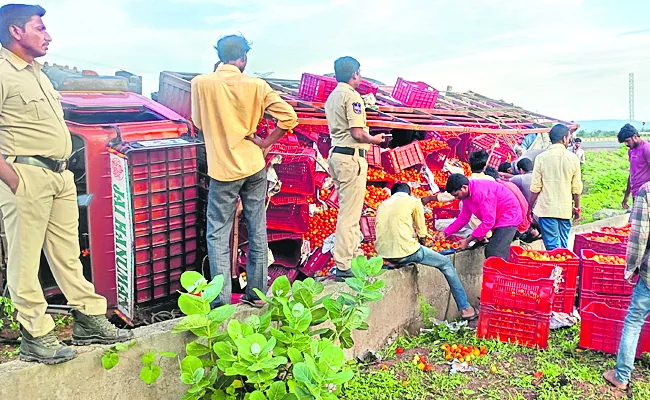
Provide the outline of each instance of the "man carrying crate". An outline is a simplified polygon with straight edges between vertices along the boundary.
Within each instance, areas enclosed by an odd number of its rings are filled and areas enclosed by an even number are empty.
[[[64,112],[57,92],[35,59],[44,56],[52,39],[47,32],[42,20],[46,10],[39,6],[16,4],[7,4],[0,9],[0,150],[0,206],[8,243],[7,283],[11,298],[18,312],[17,318],[21,325],[22,339],[20,349],[20,360],[54,364],[72,360],[77,354],[75,350],[59,342],[54,332],[55,325],[51,316],[46,314],[47,305],[38,277],[42,249],[56,281],[72,309],[75,322],[72,335],[72,344],[110,344],[128,340],[133,337],[133,332],[116,328],[106,318],[107,304],[105,298],[96,294],[93,285],[84,278],[79,255],[77,192],[73,174],[67,167],[72,148],[71,136],[64,120]]]
[[[341,281],[354,275],[350,272],[352,258],[363,255],[360,246],[360,221],[365,195],[368,164],[365,157],[370,144],[381,144],[384,140],[383,133],[372,137],[367,126],[364,101],[356,90],[361,82],[360,63],[352,57],[342,57],[335,61],[334,68],[338,85],[329,96],[324,106],[332,143],[329,160],[329,167],[339,198],[339,209],[333,254],[337,269],[336,281]]]
[[[457,272],[449,258],[434,251],[430,248],[424,246],[427,230],[424,213],[424,208],[420,200],[410,195],[411,191],[409,184],[397,183],[391,187],[392,196],[378,207],[376,217],[376,239],[375,246],[379,255],[391,263],[401,265],[412,263],[417,263],[436,268],[442,272],[446,279],[457,306],[464,320],[472,320],[478,317],[478,313],[470,304]]]
[[[606,371],[603,376],[611,385],[623,391],[627,390],[631,376],[638,343],[641,331],[650,313],[650,270],[648,264],[650,256],[650,183],[645,183],[639,190],[635,198],[630,220],[631,224],[631,232],[627,247],[625,279],[632,284],[635,277],[639,276],[626,317],[619,347],[615,370]]]
[[[210,181],[207,216],[207,243],[212,277],[220,274],[224,275],[224,287],[212,306],[231,304],[231,251],[230,240],[238,196],[242,200],[244,216],[249,235],[249,251],[246,268],[248,283],[242,301],[255,307],[263,305],[253,290],[257,288],[263,292],[267,290],[268,252],[266,217],[267,172],[263,150],[271,146],[289,130],[297,126],[297,115],[291,106],[287,103],[262,79],[247,77],[243,72],[247,64],[247,54],[251,47],[244,36],[233,35],[220,38],[216,47],[220,62],[214,73],[196,76],[191,82],[192,118],[196,126],[204,132]],[[275,130],[264,139],[255,136],[258,123],[263,117],[265,110],[278,120]]]

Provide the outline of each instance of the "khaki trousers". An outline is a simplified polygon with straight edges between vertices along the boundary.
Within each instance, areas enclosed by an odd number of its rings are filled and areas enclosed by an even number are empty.
[[[78,237],[78,206],[73,173],[69,171],[58,173],[38,167],[22,164],[12,164],[19,177],[20,182],[15,195],[7,185],[0,181],[0,206],[7,238],[8,249],[7,281],[10,295],[18,312],[17,319],[30,334],[35,337],[43,336],[55,327],[51,316],[45,314],[47,304],[38,278],[41,250],[44,251],[56,282],[68,301],[69,305],[88,315],[100,315],[106,313],[106,299],[96,294],[93,285],[85,279],[79,258],[80,252]]]
[[[364,254],[360,247],[360,220],[365,197],[368,165],[366,159],[357,155],[347,155],[336,153],[332,153],[329,159],[329,168],[338,194],[339,210],[333,254],[337,269],[343,271],[351,269],[351,259]]]

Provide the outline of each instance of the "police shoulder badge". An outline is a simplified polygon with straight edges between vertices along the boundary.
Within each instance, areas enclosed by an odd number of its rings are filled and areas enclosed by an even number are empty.
[[[354,113],[359,114],[361,114],[362,110],[361,103],[357,102],[354,102],[352,105]]]

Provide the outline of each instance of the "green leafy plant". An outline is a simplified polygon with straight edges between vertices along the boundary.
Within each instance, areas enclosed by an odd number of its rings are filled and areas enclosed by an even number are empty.
[[[15,319],[13,315],[16,310],[14,305],[10,298],[2,296],[0,296],[0,319],[5,318],[9,325],[10,329],[16,331],[20,329],[20,327],[18,323]]]
[[[190,387],[182,399],[189,400],[296,400],[301,399],[336,400],[342,385],[353,377],[353,372],[345,366],[343,348],[353,347],[352,331],[366,329],[370,310],[367,303],[381,300],[384,281],[376,279],[384,272],[381,258],[368,259],[360,257],[352,261],[353,278],[345,279],[350,292],[339,292],[337,296],[323,295],[324,285],[310,278],[292,283],[284,276],[277,278],[271,287],[271,297],[256,289],[256,294],[269,305],[262,315],[253,315],[244,322],[234,319],[229,321],[225,331],[219,329],[221,324],[232,317],[236,307],[227,304],[211,310],[209,305],[219,294],[223,285],[223,276],[217,276],[210,283],[197,272],[185,272],[181,277],[181,285],[188,291],[179,297],[179,306],[186,315],[174,328],[174,332],[191,332],[198,338],[186,345],[187,356],[181,361],[181,381]]]
[[[161,369],[159,364],[160,358],[176,358],[178,354],[171,352],[162,352],[152,351],[142,355],[141,359],[143,366],[140,372],[140,377],[142,381],[150,385],[154,383],[158,379],[161,374]]]
[[[134,347],[136,345],[136,341],[132,341],[127,343],[118,343],[113,345],[108,349],[104,353],[101,359],[102,366],[106,370],[110,370],[117,366],[120,360],[118,352],[124,352],[130,348]]]

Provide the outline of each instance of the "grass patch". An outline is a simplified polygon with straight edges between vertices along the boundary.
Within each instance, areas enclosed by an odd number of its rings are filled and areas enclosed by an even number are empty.
[[[355,377],[344,386],[342,399],[374,400],[387,399],[511,399],[532,400],[605,399],[628,398],[624,393],[619,393],[609,387],[601,376],[604,371],[613,367],[615,363],[614,356],[578,349],[579,326],[551,332],[548,350],[540,351],[490,340],[479,340],[471,329],[452,333],[445,327],[439,327],[434,332],[412,337],[402,337],[382,352],[384,359],[376,364],[356,367]],[[448,375],[449,366],[440,347],[443,343],[486,346],[489,352],[487,356],[475,359],[472,363],[479,372]],[[635,367],[631,398],[638,400],[650,398],[650,363],[638,361]],[[427,372],[419,370],[411,361],[416,354],[425,356],[434,367],[433,371]],[[405,350],[399,356],[395,351],[397,347]],[[492,366],[496,366],[496,373],[491,372]]]
[[[584,186],[583,194],[581,199],[582,217],[581,223],[588,223],[593,221],[593,214],[602,209],[621,209],[621,205],[629,174],[629,165],[626,147],[623,146],[617,150],[586,152],[586,162],[583,168],[582,175]]]

